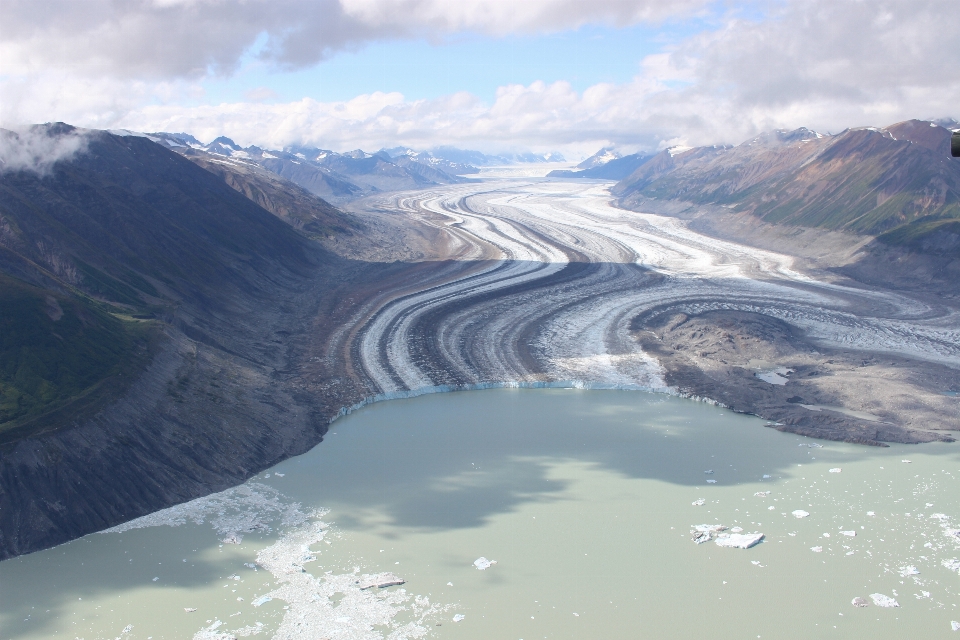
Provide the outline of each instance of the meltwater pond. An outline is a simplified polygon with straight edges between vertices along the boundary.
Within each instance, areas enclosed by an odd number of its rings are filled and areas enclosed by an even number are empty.
[[[0,563],[0,638],[417,638],[482,639],[711,637],[716,638],[851,638],[956,637],[950,626],[960,618],[960,451],[954,443],[874,448],[806,439],[765,428],[763,421],[692,401],[632,391],[502,390],[431,395],[371,405],[336,422],[323,444],[235,488],[52,549]],[[762,542],[747,549],[717,545],[737,539],[725,535],[763,533]]]

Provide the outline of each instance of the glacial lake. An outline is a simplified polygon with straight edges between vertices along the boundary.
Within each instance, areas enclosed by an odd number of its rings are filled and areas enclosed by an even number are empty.
[[[336,421],[323,444],[258,476],[246,484],[53,549],[0,563],[0,637],[94,639],[359,638],[539,639],[544,638],[960,638],[950,627],[960,614],[960,446],[951,443],[879,448],[812,440],[766,428],[764,421],[689,400],[635,391],[563,389],[500,389],[428,395],[373,404]],[[728,527],[710,535],[764,533],[764,541],[746,550],[692,541],[695,524]],[[391,582],[390,573],[406,581],[403,585],[360,589],[366,582]],[[481,557],[497,563],[478,570]]]

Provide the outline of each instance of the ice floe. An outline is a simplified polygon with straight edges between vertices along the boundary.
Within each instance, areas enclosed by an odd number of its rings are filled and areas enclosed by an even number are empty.
[[[370,589],[375,587],[380,588],[401,585],[405,583],[404,579],[392,573],[382,573],[373,575],[364,575],[355,582],[360,590]]]
[[[885,608],[900,607],[899,603],[893,598],[879,593],[870,594],[870,597],[876,606]]]
[[[702,544],[711,540],[720,532],[725,531],[727,527],[720,524],[702,524],[698,525],[690,525],[693,527],[690,532],[693,540],[696,544]]]
[[[716,537],[716,545],[723,547],[747,549],[759,544],[764,538],[764,534],[760,533],[744,534],[737,534],[732,533],[728,534],[721,534]]]

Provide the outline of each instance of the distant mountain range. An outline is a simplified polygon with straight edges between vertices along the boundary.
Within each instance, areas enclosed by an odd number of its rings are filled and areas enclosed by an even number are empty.
[[[492,156],[476,151],[442,147],[429,151],[417,151],[404,147],[384,149],[372,154],[359,150],[343,153],[306,146],[293,146],[280,150],[266,150],[256,146],[242,147],[229,138],[220,137],[205,145],[188,133],[155,132],[144,135],[207,168],[218,166],[224,171],[228,165],[241,172],[257,171],[254,167],[263,168],[297,185],[317,196],[333,202],[343,202],[379,192],[421,188],[426,186],[469,182],[468,176],[480,172],[479,166],[494,166],[520,163],[564,161],[560,154],[518,154],[507,156]]]
[[[654,156],[650,154],[634,154],[623,156],[605,147],[576,166],[576,170],[555,170],[548,173],[547,177],[598,179],[609,180],[621,180],[629,176],[648,160]]]

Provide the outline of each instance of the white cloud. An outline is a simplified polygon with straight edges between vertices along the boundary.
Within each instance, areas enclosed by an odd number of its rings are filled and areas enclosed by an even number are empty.
[[[5,0],[0,5],[0,56],[5,74],[19,75],[52,71],[153,80],[202,77],[208,73],[228,74],[236,70],[242,56],[265,34],[267,40],[261,57],[282,67],[311,66],[335,52],[381,38],[440,37],[465,30],[493,35],[546,32],[574,28],[589,23],[623,25],[683,15],[707,5],[708,0],[590,0],[266,0],[43,0]]]
[[[514,148],[557,149],[573,155],[591,152],[604,145],[652,149],[675,143],[699,144],[736,143],[768,128],[808,126],[826,132],[864,124],[881,125],[912,117],[960,116],[960,23],[949,19],[955,0],[867,1],[843,0],[796,0],[772,4],[763,20],[732,20],[715,31],[701,33],[641,61],[638,77],[624,84],[598,84],[579,93],[565,82],[502,86],[490,105],[464,92],[433,100],[407,100],[398,93],[362,95],[346,102],[322,103],[307,98],[284,104],[239,103],[220,105],[181,106],[192,96],[197,100],[201,85],[188,79],[137,83],[109,76],[89,80],[64,71],[44,71],[44,82],[25,83],[7,100],[10,84],[4,85],[3,118],[32,116],[33,121],[60,119],[84,126],[191,132],[203,140],[226,134],[240,143],[275,147],[298,142],[341,150],[403,144],[419,148],[448,143],[493,151]],[[589,20],[617,23],[656,18],[652,2],[619,3],[545,0],[523,3],[423,0],[343,0],[343,19],[372,30],[443,33],[465,28],[500,34],[505,29],[561,28]],[[181,0],[187,7],[219,5],[216,0]]]
[[[43,175],[49,172],[55,163],[72,157],[86,148],[87,141],[84,133],[76,130],[65,130],[51,131],[44,128],[34,127],[18,131],[0,130],[0,174],[9,171],[29,171]]]

